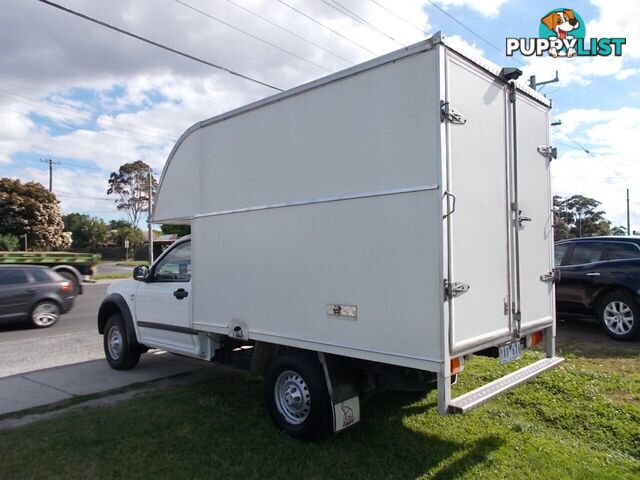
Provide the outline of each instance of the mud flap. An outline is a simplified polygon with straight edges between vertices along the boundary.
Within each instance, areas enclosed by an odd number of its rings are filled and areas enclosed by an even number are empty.
[[[360,407],[359,398],[354,377],[351,370],[343,359],[335,356],[318,352],[318,356],[319,360],[322,364],[332,407],[333,425],[333,432],[339,432],[355,424],[360,421]]]

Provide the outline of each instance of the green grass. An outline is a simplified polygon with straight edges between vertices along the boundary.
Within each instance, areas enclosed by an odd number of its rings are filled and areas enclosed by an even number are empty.
[[[349,430],[316,443],[304,443],[287,438],[273,428],[262,403],[262,380],[242,373],[230,374],[208,383],[156,392],[98,411],[86,410],[1,433],[0,479],[49,478],[306,478],[375,479],[379,478],[554,479],[640,479],[640,356],[638,350],[582,351],[580,356],[571,352],[579,347],[565,347],[566,364],[466,415],[441,417],[437,415],[435,391],[421,397],[387,393],[379,394],[362,403],[362,422]],[[478,357],[469,362],[454,391],[457,395],[540,356],[530,351],[522,361],[502,368],[493,360]]]
[[[121,273],[117,274],[100,274],[91,276],[92,280],[98,280],[119,279],[125,279],[132,278],[132,274],[130,273]]]

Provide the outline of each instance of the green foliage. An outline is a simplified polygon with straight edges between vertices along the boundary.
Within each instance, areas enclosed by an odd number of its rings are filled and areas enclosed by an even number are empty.
[[[0,251],[17,251],[19,248],[20,238],[14,235],[8,234],[0,234]]]
[[[117,246],[122,247],[125,245],[125,240],[129,240],[130,247],[134,247],[143,243],[144,243],[144,237],[141,229],[137,227],[133,227],[127,222],[123,220],[112,220],[109,224],[109,228],[111,232],[111,239]]]
[[[611,227],[611,222],[605,218],[606,213],[598,208],[602,203],[592,198],[581,195],[574,195],[566,199],[559,196],[554,196],[553,200],[554,222],[554,240],[559,240],[577,237],[609,235],[623,235],[624,227]]]
[[[39,183],[33,182],[22,183],[21,181],[3,177],[0,181],[0,234],[10,234],[19,237],[27,233],[28,247],[38,249],[62,249],[68,247],[71,243],[70,233],[65,232],[58,201],[55,196]]]
[[[101,219],[84,214],[78,213],[72,213],[63,216],[63,221],[65,226],[65,230],[71,232],[72,236],[72,246],[79,248],[95,248],[98,244],[107,242],[109,231],[109,226]]]
[[[162,234],[177,234],[178,238],[182,237],[191,233],[191,225],[180,225],[162,224],[161,227]]]
[[[120,166],[118,172],[112,172],[108,181],[109,186],[107,192],[108,195],[112,195],[116,197],[115,201],[117,209],[126,212],[131,226],[136,228],[143,212],[148,212],[149,208],[149,176],[151,176],[151,181],[153,194],[155,194],[158,184],[155,178],[152,174],[152,169],[144,162],[139,160],[134,162],[124,164]]]

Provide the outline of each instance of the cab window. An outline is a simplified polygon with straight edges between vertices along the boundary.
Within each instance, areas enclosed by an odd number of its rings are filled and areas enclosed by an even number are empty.
[[[191,275],[191,265],[190,242],[189,240],[172,249],[157,265],[154,270],[153,281],[162,282],[186,282],[190,281]]]
[[[610,259],[629,259],[640,258],[640,249],[637,245],[632,243],[616,242],[611,243],[607,244],[607,251]]]
[[[563,264],[562,262],[570,248],[572,244],[568,243],[563,244],[555,245],[554,250],[554,265],[559,266]]]

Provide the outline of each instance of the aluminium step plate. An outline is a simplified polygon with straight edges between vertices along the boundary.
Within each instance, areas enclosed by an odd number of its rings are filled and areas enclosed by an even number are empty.
[[[536,362],[513,372],[485,385],[453,399],[448,406],[451,413],[464,413],[513,388],[555,367],[564,361],[564,358],[558,357],[550,357]]]

